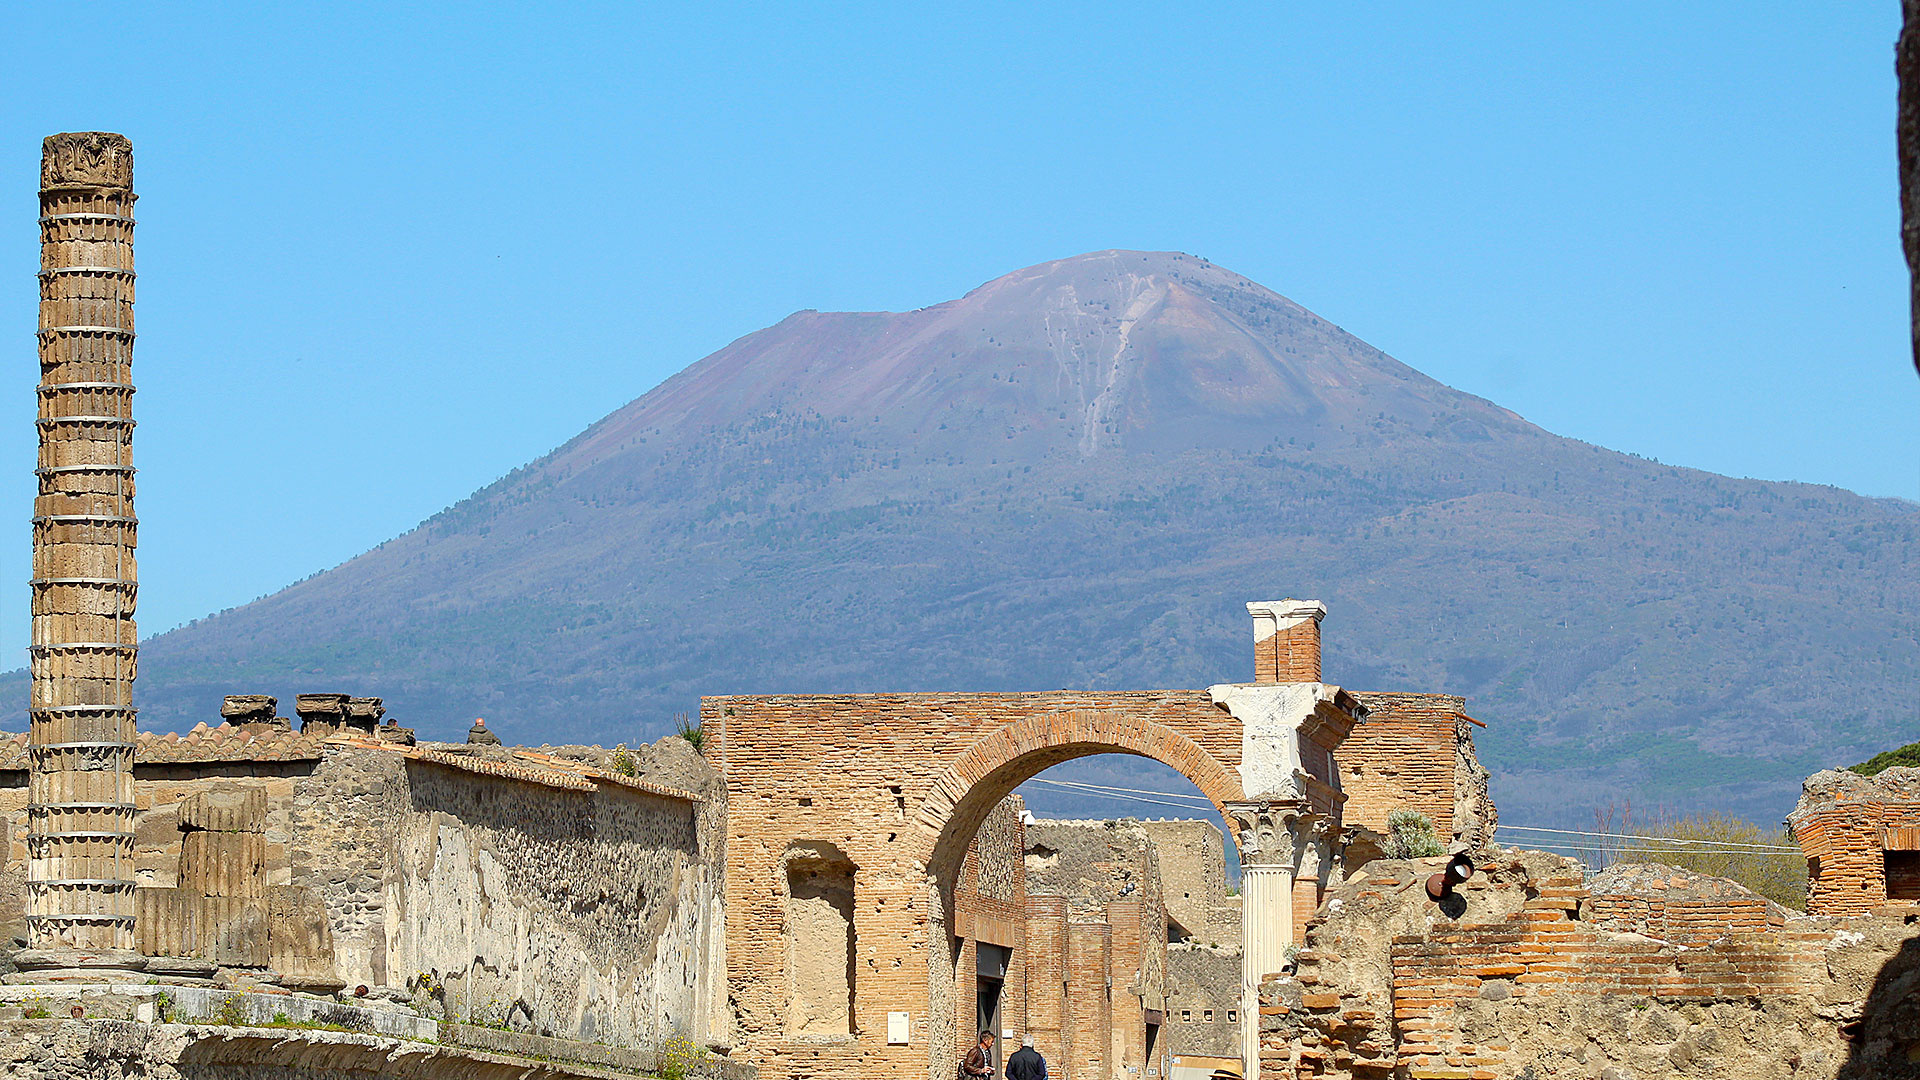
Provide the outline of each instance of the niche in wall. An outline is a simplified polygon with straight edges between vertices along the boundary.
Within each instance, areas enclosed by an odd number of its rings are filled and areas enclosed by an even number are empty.
[[[784,929],[788,978],[787,1030],[792,1035],[847,1035],[852,1033],[855,947],[853,915],[855,866],[834,844],[822,842],[796,842],[783,859],[786,894]]]

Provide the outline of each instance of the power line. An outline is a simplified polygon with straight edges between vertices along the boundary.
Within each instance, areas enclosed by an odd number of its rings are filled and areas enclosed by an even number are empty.
[[[1706,839],[1695,839],[1642,834],[1623,834],[1502,824],[1496,827],[1501,831],[1551,834],[1572,837],[1628,840],[1655,846],[1670,846],[1760,853],[1801,854],[1800,848],[1795,847]],[[1571,846],[1573,841],[1551,841],[1566,846]]]
[[[1148,803],[1174,807],[1185,810],[1192,810],[1197,808],[1189,804],[1174,802],[1156,798],[1149,798],[1136,794],[1097,794],[1106,791],[1122,792],[1130,789],[1105,788],[1095,785],[1078,784],[1067,782],[1033,778],[1026,782],[1075,789],[1088,789],[1074,792],[1084,794],[1090,791],[1101,797],[1118,801],[1126,801]]]

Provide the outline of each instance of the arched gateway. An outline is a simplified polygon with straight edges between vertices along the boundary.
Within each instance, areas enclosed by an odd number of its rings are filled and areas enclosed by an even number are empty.
[[[1243,1046],[1248,1063],[1258,1064],[1252,988],[1261,974],[1279,971],[1299,917],[1315,908],[1341,847],[1342,792],[1333,753],[1366,711],[1350,693],[1319,681],[1319,602],[1291,601],[1247,605],[1255,624],[1255,681],[1196,690],[982,694],[887,694],[709,697],[701,703],[709,757],[727,777],[727,963],[738,1050],[768,1080],[789,1077],[950,1078],[963,1045],[955,991],[959,940],[992,933],[956,919],[955,886],[970,842],[995,805],[1024,781],[1055,764],[1087,755],[1118,752],[1153,758],[1182,773],[1211,801],[1242,850]]]

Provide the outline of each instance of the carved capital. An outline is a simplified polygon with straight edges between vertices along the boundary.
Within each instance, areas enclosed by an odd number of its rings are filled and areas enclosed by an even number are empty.
[[[124,135],[102,132],[77,132],[51,135],[44,139],[41,182],[42,189],[78,186],[88,186],[129,189],[133,186],[131,142]]]
[[[1227,810],[1235,827],[1242,865],[1295,867],[1299,862],[1302,843],[1320,843],[1332,822],[1297,802],[1265,801],[1247,803],[1228,803]]]

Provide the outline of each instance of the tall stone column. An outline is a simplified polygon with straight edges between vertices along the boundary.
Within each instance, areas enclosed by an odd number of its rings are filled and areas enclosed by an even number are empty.
[[[1242,914],[1242,954],[1241,1045],[1246,1080],[1258,1080],[1260,1062],[1259,984],[1264,977],[1284,970],[1288,946],[1294,943],[1294,886],[1299,867],[1301,840],[1316,820],[1300,813],[1296,807],[1278,807],[1265,803],[1229,805],[1240,845]]]
[[[74,976],[140,966],[134,948],[133,788],[135,714],[131,699],[136,657],[131,365],[134,297],[132,151],[123,135],[96,132],[56,134],[44,140],[42,163],[37,495],[32,523],[33,545],[27,915],[31,948],[21,956],[21,968],[66,969]]]

